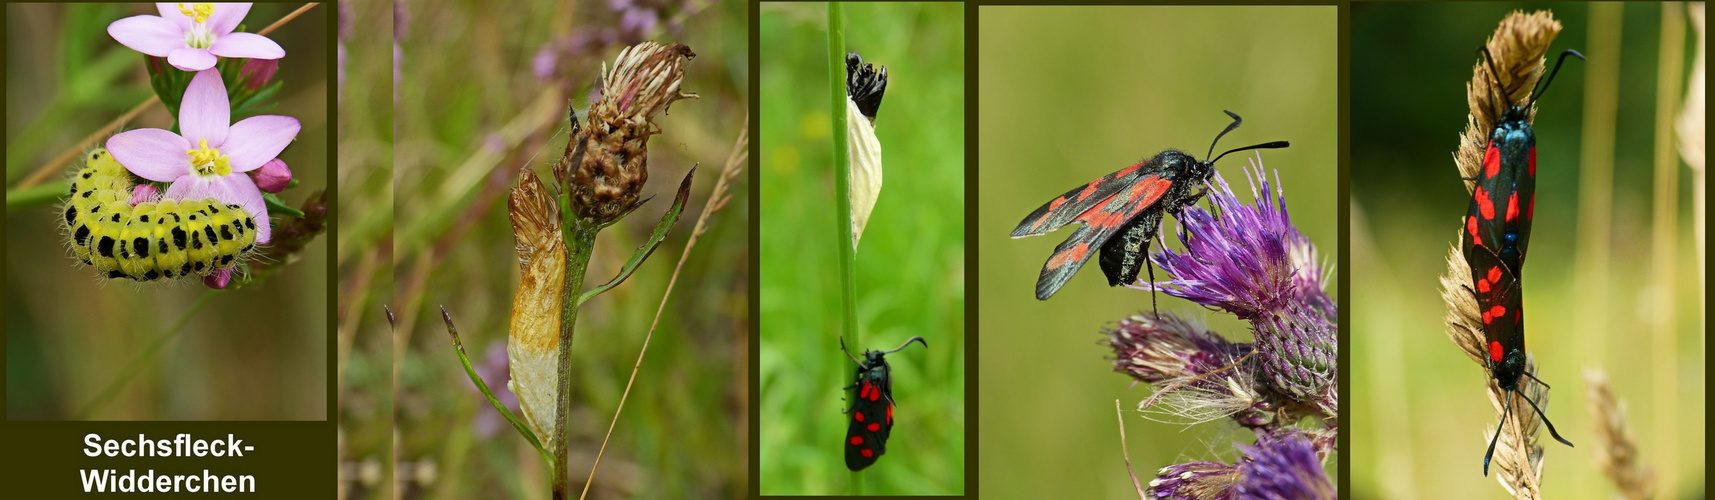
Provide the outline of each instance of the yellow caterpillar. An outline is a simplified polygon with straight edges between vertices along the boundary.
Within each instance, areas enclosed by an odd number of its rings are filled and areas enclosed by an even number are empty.
[[[231,268],[245,259],[256,247],[256,220],[238,205],[221,203],[218,199],[190,200],[163,200],[130,205],[133,184],[130,173],[102,147],[87,153],[85,165],[72,180],[69,199],[64,208],[65,227],[75,256],[106,278],[124,278],[144,282],[195,275],[205,276],[218,269]]]

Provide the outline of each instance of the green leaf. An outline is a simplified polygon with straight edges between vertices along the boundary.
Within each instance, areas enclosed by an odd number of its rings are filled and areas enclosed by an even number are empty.
[[[467,355],[450,316],[443,306],[441,311],[450,336],[462,365],[470,379],[491,404],[520,434],[526,438],[529,442],[541,455],[546,463],[552,466],[553,460],[538,438],[514,413],[498,400],[489,387],[475,371]]]
[[[283,215],[295,218],[303,218],[305,214],[301,211],[287,204],[274,193],[264,193],[263,196],[269,213]]]
[[[607,291],[620,284],[634,272],[664,240],[668,230],[676,224],[682,214],[689,197],[691,182],[697,167],[693,167],[687,174],[681,184],[672,205],[656,226],[649,240],[639,247],[614,278],[608,282],[584,292],[578,299],[579,305],[596,296]]]

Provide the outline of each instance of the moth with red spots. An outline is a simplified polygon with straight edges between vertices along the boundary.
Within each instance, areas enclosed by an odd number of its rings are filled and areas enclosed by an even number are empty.
[[[1070,190],[1040,207],[1023,219],[1010,235],[1014,239],[1045,234],[1073,222],[1082,224],[1051,255],[1042,269],[1036,287],[1036,299],[1047,300],[1071,279],[1098,248],[1101,252],[1100,264],[1112,287],[1136,282],[1139,268],[1146,269],[1153,283],[1153,267],[1148,261],[1147,252],[1152,241],[1158,236],[1164,215],[1178,216],[1184,208],[1192,205],[1205,194],[1207,181],[1214,177],[1214,163],[1229,153],[1254,149],[1286,148],[1290,145],[1285,140],[1232,149],[1213,159],[1200,160],[1178,149],[1168,149],[1143,162],[1112,173]],[[1242,119],[1231,111],[1225,111],[1234,121],[1215,138],[1206,157],[1210,157],[1220,138],[1240,126]]]
[[[1560,436],[1537,404],[1517,389],[1521,375],[1543,383],[1527,370],[1522,317],[1522,267],[1528,246],[1535,201],[1536,147],[1534,132],[1528,120],[1535,103],[1569,55],[1584,59],[1577,51],[1568,50],[1561,54],[1554,69],[1532,93],[1525,106],[1508,105],[1490,137],[1479,172],[1471,180],[1475,183],[1464,226],[1461,248],[1472,271],[1474,291],[1481,312],[1490,374],[1507,395],[1503,407],[1503,415],[1509,414],[1512,395],[1524,399],[1543,420],[1555,439],[1569,446],[1573,444]],[[1485,477],[1501,429],[1498,428],[1485,454],[1484,464]],[[1496,74],[1487,47],[1479,49],[1488,64],[1491,78]],[[1496,79],[1491,89],[1500,88]]]
[[[845,389],[857,389],[855,399],[849,413],[851,418],[844,446],[846,464],[850,470],[857,471],[868,467],[886,452],[886,442],[892,429],[894,401],[891,386],[890,366],[883,357],[902,350],[913,342],[922,343],[927,349],[927,344],[922,337],[916,335],[892,351],[865,351],[863,360],[851,355],[841,339],[841,349],[858,364],[856,381]]]

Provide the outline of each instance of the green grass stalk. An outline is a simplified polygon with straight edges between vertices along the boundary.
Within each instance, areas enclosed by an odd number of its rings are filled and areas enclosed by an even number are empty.
[[[849,146],[847,139],[847,103],[843,10],[839,2],[829,2],[828,10],[830,110],[834,158],[832,163],[835,175],[836,229],[840,276],[842,338],[847,339],[846,346],[860,346],[855,309],[855,252],[851,220]],[[851,493],[863,494],[861,475],[854,471],[850,473]],[[842,365],[845,361],[844,354],[830,354]]]
[[[563,194],[560,201],[561,213],[561,230],[567,246],[565,279],[563,285],[560,339],[558,349],[558,369],[557,380],[558,388],[557,409],[553,430],[553,442],[557,444],[553,462],[553,480],[552,497],[556,500],[571,499],[567,461],[569,445],[567,438],[568,416],[571,410],[571,385],[572,377],[571,348],[573,340],[573,328],[578,315],[579,305],[578,297],[593,250],[594,241],[599,228],[586,225],[572,212],[570,198]],[[569,187],[561,193],[571,193]]]
[[[1654,401],[1661,475],[1661,498],[1676,498],[1678,442],[1678,374],[1675,290],[1678,275],[1677,262],[1679,189],[1678,178],[1679,156],[1676,151],[1677,136],[1674,125],[1678,113],[1683,75],[1685,25],[1684,4],[1676,2],[1662,3],[1657,78],[1654,143],[1654,182],[1652,236],[1652,281],[1659,292],[1652,302],[1651,327],[1652,331],[1653,375],[1656,384]]]

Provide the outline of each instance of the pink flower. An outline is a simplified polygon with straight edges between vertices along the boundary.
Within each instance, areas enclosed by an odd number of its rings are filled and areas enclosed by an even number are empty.
[[[203,277],[203,282],[208,288],[215,289],[224,289],[231,283],[233,271],[231,268],[221,268],[208,275]]]
[[[251,3],[201,3],[191,4],[157,3],[160,16],[135,16],[112,22],[107,32],[121,44],[148,55],[166,58],[171,65],[182,70],[195,72],[215,67],[217,57],[263,59],[281,59],[285,54],[283,48],[268,38],[252,33],[233,32],[248,12]]]
[[[273,193],[279,193],[289,186],[292,179],[292,174],[285,162],[277,158],[268,161],[261,168],[249,172],[250,177],[262,191]]]
[[[257,185],[246,173],[260,168],[290,144],[301,128],[299,121],[291,117],[272,115],[255,116],[230,125],[230,105],[226,89],[218,71],[206,70],[197,73],[190,83],[181,104],[178,120],[183,136],[163,129],[137,129],[120,133],[107,140],[106,147],[116,160],[138,176],[155,182],[171,182],[164,196],[170,199],[196,199],[215,198],[224,203],[240,205],[256,219],[259,227],[258,244],[270,241],[271,230],[263,197]]]

